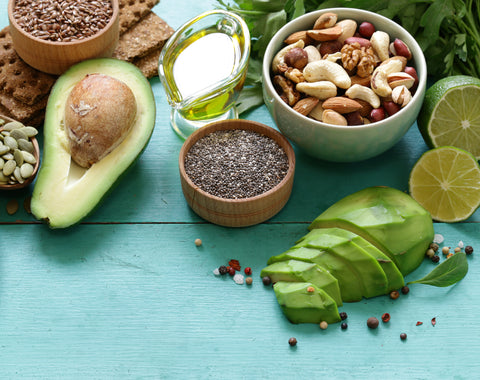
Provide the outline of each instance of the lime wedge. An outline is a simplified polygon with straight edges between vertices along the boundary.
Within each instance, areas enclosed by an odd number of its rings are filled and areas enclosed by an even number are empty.
[[[409,183],[410,195],[428,211],[434,220],[442,222],[456,222],[468,219],[480,205],[480,165],[472,154],[462,149],[450,146],[446,146],[429,150],[421,156],[414,166],[410,174]]]
[[[438,81],[427,90],[423,104],[417,120],[418,127],[427,145],[431,148],[443,146],[454,146],[468,151],[480,160],[480,79],[462,75],[457,75],[444,78]]]

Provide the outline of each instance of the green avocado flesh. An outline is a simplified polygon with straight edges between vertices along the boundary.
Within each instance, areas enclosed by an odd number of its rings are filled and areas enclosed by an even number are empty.
[[[298,240],[296,244],[282,254],[270,257],[267,267],[261,272],[261,276],[268,276],[273,280],[277,300],[288,319],[294,323],[328,321],[338,321],[336,311],[318,295],[319,300],[313,303],[315,291],[306,294],[308,286],[304,283],[311,283],[328,294],[335,302],[337,307],[341,306],[336,297],[311,275],[320,269],[328,273],[337,280],[342,302],[352,302],[389,293],[404,286],[404,276],[419,266],[434,236],[433,224],[429,213],[407,194],[395,189],[384,187],[374,187],[365,189],[346,197],[329,208],[314,221],[309,228],[310,232]]]
[[[79,222],[91,212],[114,186],[122,175],[140,155],[150,140],[155,124],[156,113],[154,96],[149,82],[133,64],[110,58],[88,60],[75,65],[59,77],[52,90],[48,100],[44,126],[44,146],[42,164],[35,185],[31,202],[31,209],[34,216],[45,221],[53,228],[64,228]],[[72,160],[64,120],[65,107],[68,96],[73,87],[86,76],[93,73],[104,74],[122,81],[133,91],[137,106],[137,112],[134,124],[123,141],[110,153],[87,169],[79,166]]]
[[[328,323],[334,323],[341,320],[336,303],[327,293],[313,284],[308,282],[290,282],[280,281],[273,284],[274,291],[279,304],[286,317],[293,323],[318,323],[325,321]]]
[[[351,231],[361,236],[386,254],[396,265],[402,274],[406,275],[418,267],[423,259],[426,251],[434,236],[433,223],[429,213],[407,194],[395,189],[387,187],[370,187],[345,197],[330,207],[313,221],[309,229],[336,227]]]
[[[337,279],[330,274],[327,270],[315,264],[296,260],[290,260],[286,261],[274,263],[264,268],[261,272],[261,277],[269,276],[274,283],[279,281],[294,282],[310,282],[327,293],[335,301],[338,306],[342,305],[341,297]]]

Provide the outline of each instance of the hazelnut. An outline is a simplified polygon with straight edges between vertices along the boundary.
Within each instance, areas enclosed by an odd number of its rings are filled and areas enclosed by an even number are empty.
[[[307,53],[304,49],[296,47],[298,48],[294,48],[287,52],[284,58],[285,63],[289,66],[301,70],[307,65],[308,61],[308,55]]]

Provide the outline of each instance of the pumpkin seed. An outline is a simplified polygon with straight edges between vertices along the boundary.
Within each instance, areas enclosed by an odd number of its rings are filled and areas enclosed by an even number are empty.
[[[1,184],[5,184],[8,183],[8,179],[9,181],[8,177],[3,174],[3,171],[0,171],[0,182]]]
[[[15,214],[18,211],[19,205],[18,201],[16,199],[12,199],[7,203],[6,208],[8,214],[11,215]]]
[[[13,154],[11,153],[5,153],[7,154],[3,154],[2,157],[3,159],[8,160],[13,160],[14,158]]]
[[[20,172],[20,168],[17,166],[15,169],[13,174],[15,179],[18,183],[22,184],[24,181],[23,177],[22,177]]]
[[[19,147],[18,143],[16,139],[10,136],[5,136],[4,143],[7,146],[11,149],[13,150],[18,148]]]
[[[5,120],[1,118],[0,119],[0,125],[1,127],[4,123],[5,125]]]
[[[21,177],[25,179],[30,178],[32,175],[34,171],[34,167],[30,164],[28,163],[24,163],[19,169]]]
[[[19,139],[18,142],[18,146],[21,150],[26,151],[33,154],[35,150],[33,145],[32,142],[28,141],[24,139]]]
[[[24,162],[24,158],[22,153],[23,152],[18,149],[15,149],[13,155],[14,153],[14,159],[16,163],[17,166],[21,166]]]
[[[0,157],[0,170],[2,170],[4,165],[5,161],[4,159]]]
[[[8,146],[1,144],[0,147],[0,155],[3,155],[10,151],[10,148]]]
[[[25,126],[21,123],[17,121],[13,121],[6,123],[3,127],[4,131],[11,131],[15,129],[19,129],[24,127]]]
[[[28,140],[28,136],[27,135],[23,130],[25,128],[20,128],[22,129],[16,129],[11,131],[10,133],[10,137],[14,138],[16,140],[23,139]]]
[[[35,165],[37,161],[34,155],[26,151],[21,151],[23,156],[24,162],[26,162],[30,164]]]
[[[16,167],[16,162],[13,160],[8,160],[4,165],[3,170],[3,174],[6,176],[10,176],[14,171]]]
[[[32,137],[36,136],[38,134],[38,130],[36,128],[29,126],[27,126],[21,129],[29,138]]]

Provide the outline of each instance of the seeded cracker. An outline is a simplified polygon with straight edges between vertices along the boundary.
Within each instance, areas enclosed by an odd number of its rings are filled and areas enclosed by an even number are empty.
[[[136,59],[133,62],[142,72],[145,77],[149,79],[158,75],[158,62],[161,51],[161,47],[160,49],[155,50],[147,55],[147,56]]]
[[[119,0],[119,16],[120,34],[124,33],[130,28],[137,23],[150,12],[150,11],[155,5],[159,3],[159,0]]]
[[[32,122],[39,116],[45,115],[44,114],[47,103],[49,97],[45,96],[39,100],[36,104],[32,105],[27,105],[4,93],[0,91],[0,104],[3,108],[3,110],[7,110],[7,112],[2,112],[7,116],[26,124],[34,126],[39,126],[35,124]],[[42,119],[43,122],[43,116]]]
[[[173,34],[173,29],[169,26],[158,16],[155,13],[151,12],[138,23],[120,37],[119,43],[112,57],[131,62],[136,58],[137,59],[148,55],[149,53],[162,47],[167,39]]]

